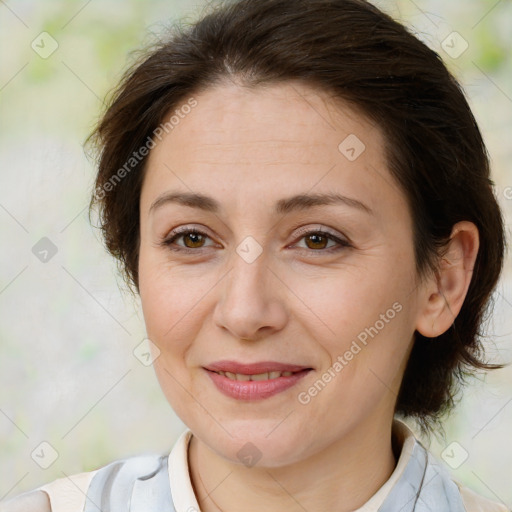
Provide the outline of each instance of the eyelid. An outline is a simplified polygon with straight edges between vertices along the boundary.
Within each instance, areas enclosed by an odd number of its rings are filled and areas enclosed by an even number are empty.
[[[349,244],[349,239],[340,233],[332,230],[329,228],[320,224],[312,224],[314,225],[309,225],[302,228],[295,234],[300,235],[308,234],[312,232],[323,232],[333,236],[337,238],[346,240]]]
[[[292,248],[304,237],[311,234],[319,234],[326,237],[329,241],[333,241],[336,245],[333,247],[316,250],[306,248],[298,247],[299,251],[306,252],[313,257],[326,256],[354,246],[348,238],[320,224],[303,226],[295,236],[296,242],[291,245]],[[163,238],[157,245],[173,251],[187,254],[196,253],[200,253],[202,249],[209,247],[215,246],[215,243],[207,246],[195,248],[188,248],[184,246],[175,245],[175,240],[186,234],[195,233],[212,240],[212,238],[208,233],[208,229],[202,225],[199,229],[195,226],[188,226],[184,225],[172,230],[170,234]]]
[[[299,242],[307,236],[311,234],[319,234],[336,244],[331,247],[318,250],[311,249],[300,247],[297,248],[303,252],[307,252],[312,257],[324,257],[335,254],[347,249],[354,247],[347,237],[334,233],[328,228],[321,226],[315,228],[310,226],[303,229],[295,236],[297,241],[286,247],[295,247],[298,242]]]
[[[169,247],[173,244],[175,240],[186,234],[192,233],[196,233],[212,240],[212,238],[209,233],[209,230],[203,226],[198,227],[194,226],[181,226],[173,230],[160,241],[158,245],[170,248]],[[175,250],[192,251],[197,252],[201,248],[193,249],[181,246],[177,246],[179,248]],[[214,244],[207,247],[211,247],[216,244]]]

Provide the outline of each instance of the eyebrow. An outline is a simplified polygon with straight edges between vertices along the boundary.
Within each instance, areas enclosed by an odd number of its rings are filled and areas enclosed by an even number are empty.
[[[278,200],[275,204],[274,209],[274,214],[285,214],[295,211],[301,211],[318,206],[337,204],[341,204],[358,209],[371,215],[375,214],[367,205],[356,199],[352,198],[336,193],[317,193],[315,194],[300,194]],[[199,193],[171,192],[167,192],[158,197],[152,204],[149,210],[150,215],[155,210],[166,204],[175,203],[213,213],[219,213],[221,209],[220,203],[213,198]]]

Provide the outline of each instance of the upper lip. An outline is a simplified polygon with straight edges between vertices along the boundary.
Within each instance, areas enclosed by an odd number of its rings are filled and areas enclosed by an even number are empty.
[[[204,368],[211,371],[221,371],[249,375],[255,375],[275,371],[286,372],[284,371],[297,372],[306,369],[312,369],[309,367],[300,365],[290,364],[273,361],[264,361],[253,363],[244,363],[228,360],[222,360],[207,365]]]

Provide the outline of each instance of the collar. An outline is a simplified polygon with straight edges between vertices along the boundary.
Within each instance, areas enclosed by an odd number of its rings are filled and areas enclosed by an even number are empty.
[[[168,458],[169,477],[173,502],[177,512],[187,512],[194,511],[201,512],[195,495],[190,477],[188,461],[188,449],[190,440],[193,434],[191,430],[187,429],[179,437],[171,451]],[[379,510],[403,476],[411,460],[416,447],[421,446],[416,439],[411,429],[402,421],[394,419],[392,429],[392,434],[396,441],[396,445],[400,451],[400,453],[396,467],[390,477],[378,491],[361,507],[353,512],[384,512]]]

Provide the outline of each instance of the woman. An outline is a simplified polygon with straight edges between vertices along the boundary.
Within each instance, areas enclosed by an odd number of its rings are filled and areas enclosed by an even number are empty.
[[[398,416],[416,419],[425,432],[436,427],[442,415],[452,409],[456,380],[465,372],[497,367],[484,362],[479,328],[502,268],[504,252],[503,218],[493,193],[484,143],[463,93],[436,53],[376,7],[361,0],[243,0],[221,5],[189,28],[179,30],[127,72],[93,137],[101,154],[91,209],[98,205],[106,247],[120,262],[127,281],[140,296],[155,370],[168,402],[188,427],[168,455],[131,457],[92,471],[54,481],[5,504],[5,510],[214,512],[251,511],[505,511],[507,507],[487,500],[454,481],[446,469],[419,443]]]

